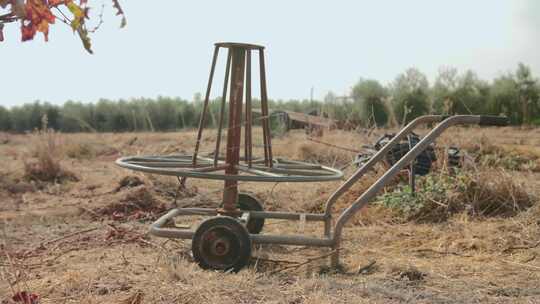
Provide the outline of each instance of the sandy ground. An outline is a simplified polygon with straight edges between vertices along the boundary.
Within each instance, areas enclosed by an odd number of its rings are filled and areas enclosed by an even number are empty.
[[[100,134],[56,134],[62,167],[75,173],[79,181],[66,181],[61,184],[26,182],[23,177],[25,162],[32,161],[37,144],[35,135],[2,135],[0,149],[0,250],[0,303],[15,303],[11,297],[22,290],[39,295],[39,303],[416,303],[540,303],[540,205],[536,202],[531,208],[512,217],[477,218],[458,213],[442,223],[419,223],[412,221],[389,221],[368,210],[360,214],[345,230],[342,256],[343,270],[327,269],[328,259],[317,259],[303,266],[286,269],[293,262],[302,262],[324,255],[328,251],[303,247],[267,246],[255,248],[251,266],[234,275],[202,270],[191,261],[190,241],[161,239],[147,235],[149,224],[160,214],[171,207],[177,183],[175,178],[150,176],[128,171],[114,165],[114,160],[121,155],[157,153],[162,154],[191,151],[195,137],[192,131],[176,133]],[[324,183],[298,184],[241,184],[241,190],[252,192],[264,201],[266,210],[316,211],[341,181]],[[458,128],[447,133],[437,144],[470,147],[476,143],[494,145],[526,155],[540,155],[540,129],[497,129]],[[310,142],[302,132],[296,131],[274,140],[274,154],[290,158],[321,162],[339,167],[352,161],[353,153]],[[188,180],[188,193],[182,193],[176,203],[182,205],[218,206],[221,194],[222,181]],[[327,132],[321,140],[356,150],[385,131],[377,130],[371,134],[336,131]],[[271,233],[298,233],[322,235],[322,226],[275,220],[266,222],[264,231]],[[540,174],[534,170],[509,170],[509,174],[532,195],[540,195]],[[121,187],[120,182],[126,176],[138,177],[142,185]],[[203,150],[210,151],[214,140],[213,134],[204,134]],[[143,213],[125,206],[143,201],[148,207]],[[358,195],[358,190],[337,204],[341,208],[348,205]],[[349,166],[344,172],[349,176],[354,170]],[[194,217],[188,221],[196,224],[200,218]]]

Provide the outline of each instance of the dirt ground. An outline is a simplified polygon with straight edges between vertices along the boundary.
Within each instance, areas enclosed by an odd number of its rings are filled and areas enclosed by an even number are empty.
[[[361,212],[345,230],[342,257],[343,268],[338,270],[327,269],[328,260],[320,257],[328,251],[302,247],[273,245],[255,248],[251,266],[235,275],[201,270],[191,259],[190,241],[155,238],[147,234],[150,223],[173,205],[178,182],[175,178],[146,175],[116,167],[114,160],[123,155],[190,152],[195,142],[195,132],[102,134],[0,135],[0,303],[23,303],[21,291],[40,297],[35,303],[375,303],[540,303],[540,204],[536,197],[540,197],[540,129],[494,128],[455,128],[437,142],[438,146],[454,145],[471,152],[490,146],[508,153],[490,161],[474,165],[476,170],[504,170],[514,182],[535,198],[531,207],[512,216],[477,217],[462,211],[439,223],[389,219],[372,206]],[[302,184],[286,183],[276,184],[243,183],[240,190],[253,193],[263,200],[267,210],[317,211],[341,181]],[[344,167],[355,157],[354,153],[309,141],[303,131],[294,131],[273,141],[274,155]],[[190,179],[187,191],[180,192],[175,204],[183,206],[218,206],[223,182]],[[26,176],[43,144],[50,146],[54,141],[53,153],[65,171],[75,173],[55,182],[41,182]],[[357,150],[386,131],[376,130],[370,133],[329,131],[319,140]],[[275,220],[265,223],[264,231],[277,234],[294,233],[322,235],[322,226]],[[336,215],[359,195],[363,189],[361,185],[338,203]],[[203,151],[211,151],[215,136],[209,132],[203,136]],[[346,177],[354,171],[353,165],[345,169]],[[526,162],[514,159],[521,155],[528,157]],[[189,220],[195,224],[200,218],[194,217]]]

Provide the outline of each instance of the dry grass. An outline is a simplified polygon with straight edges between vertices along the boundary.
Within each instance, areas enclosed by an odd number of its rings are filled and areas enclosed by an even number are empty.
[[[54,131],[46,128],[41,131],[37,131],[31,135],[30,142],[30,149],[29,154],[34,158],[28,158],[24,159],[24,178],[30,181],[61,183],[67,181],[79,181],[78,177],[72,172],[66,169],[61,165],[61,161],[63,154],[61,136]]]
[[[483,164],[479,162],[464,170],[463,190],[450,182],[446,183],[448,192],[437,202],[450,204],[446,209],[434,203],[425,209],[446,220],[436,223],[416,218],[397,220],[393,209],[376,204],[362,211],[345,230],[342,256],[343,272],[328,272],[326,259],[317,260],[300,267],[272,273],[289,265],[287,261],[300,263],[326,253],[321,250],[301,247],[267,246],[256,248],[252,266],[235,275],[200,270],[190,259],[190,241],[158,239],[146,234],[151,219],[170,204],[178,183],[172,178],[135,175],[113,165],[112,161],[119,153],[86,158],[78,147],[69,155],[60,148],[50,155],[65,168],[77,173],[82,180],[61,191],[39,190],[13,193],[0,186],[0,301],[13,304],[9,297],[19,291],[27,291],[40,295],[40,303],[389,303],[537,303],[540,296],[540,220],[540,175],[526,168],[510,170],[500,163]],[[194,132],[150,134],[55,134],[62,147],[87,142],[93,152],[101,145],[125,155],[189,151],[194,143]],[[465,147],[471,155],[479,152],[469,147],[480,145],[479,149],[499,149],[533,154],[540,151],[539,130],[458,128],[449,132],[438,141],[439,146],[454,145]],[[326,199],[341,182],[307,184],[241,184],[241,190],[256,193],[270,210],[320,211]],[[307,157],[328,165],[345,163],[354,157],[353,153],[307,141],[303,132],[293,132],[274,141],[276,155],[294,159]],[[25,173],[23,162],[13,160],[23,154],[32,135],[14,135],[8,144],[0,145],[0,159],[5,165],[0,175],[0,181],[13,183]],[[222,182],[189,179],[187,193],[180,193],[178,205],[217,205],[221,197]],[[319,140],[358,150],[386,130],[376,130],[371,136],[350,132],[328,132]],[[265,231],[280,234],[322,235],[322,226],[270,220],[265,225]],[[359,196],[382,171],[367,175],[337,203],[335,215]],[[214,136],[205,132],[201,150],[211,151]],[[199,222],[200,218],[195,217],[186,224]],[[390,193],[397,185],[393,185],[386,190]],[[253,152],[262,153],[260,146]]]

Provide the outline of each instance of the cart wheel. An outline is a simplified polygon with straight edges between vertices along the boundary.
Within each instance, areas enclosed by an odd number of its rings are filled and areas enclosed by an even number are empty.
[[[245,211],[264,211],[263,205],[259,200],[252,196],[248,194],[244,193],[239,193],[238,198],[238,209]],[[249,220],[246,226],[247,230],[252,234],[257,234],[261,232],[263,228],[265,220],[264,218],[254,218]]]
[[[263,205],[258,199],[251,195],[246,193],[238,193],[238,199],[237,208],[243,211],[264,211]],[[252,234],[257,234],[261,232],[263,228],[265,220],[264,218],[259,218],[255,219],[250,219],[246,225],[248,231]],[[222,203],[219,207],[223,207]]]
[[[251,241],[247,229],[243,226],[234,218],[225,216],[218,216],[206,220],[202,222],[195,232],[192,241],[192,251],[194,259],[201,268],[225,271],[231,270],[237,272],[248,264],[251,254]]]

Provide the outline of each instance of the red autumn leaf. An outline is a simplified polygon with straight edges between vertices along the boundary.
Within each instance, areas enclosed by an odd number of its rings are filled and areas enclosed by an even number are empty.
[[[21,39],[24,43],[24,41],[32,40],[34,37],[36,33],[36,29],[34,25],[30,24],[28,25],[21,25]]]
[[[76,31],[83,44],[84,48],[90,53],[92,53],[91,44],[89,33],[93,33],[103,22],[101,19],[99,23],[93,30],[88,30],[85,21],[90,19],[89,12],[88,0],[0,0],[0,9],[8,8],[11,11],[6,14],[0,14],[0,42],[4,41],[4,34],[3,32],[4,24],[16,21],[20,21],[21,40],[26,41],[33,40],[37,32],[43,33],[45,41],[48,41],[49,26],[58,19],[64,23],[71,25],[72,29]],[[117,15],[122,15],[121,27],[126,26],[126,18],[118,0],[111,0]],[[64,15],[65,9],[69,10],[72,16],[68,16]],[[56,9],[60,15],[55,16],[51,10]]]
[[[49,0],[48,2],[49,6],[56,6],[60,5],[65,4],[70,1],[73,1],[71,0]]]
[[[16,293],[12,298],[13,301],[18,303],[27,304],[38,304],[39,302],[39,297],[37,294],[33,293],[29,293],[25,291],[21,291],[21,292]]]
[[[47,4],[41,0],[28,0],[25,6],[25,10],[26,14],[22,22],[21,29],[21,35],[22,41],[32,40],[38,31],[44,34],[45,41],[48,41],[49,24],[54,24],[55,18]]]

